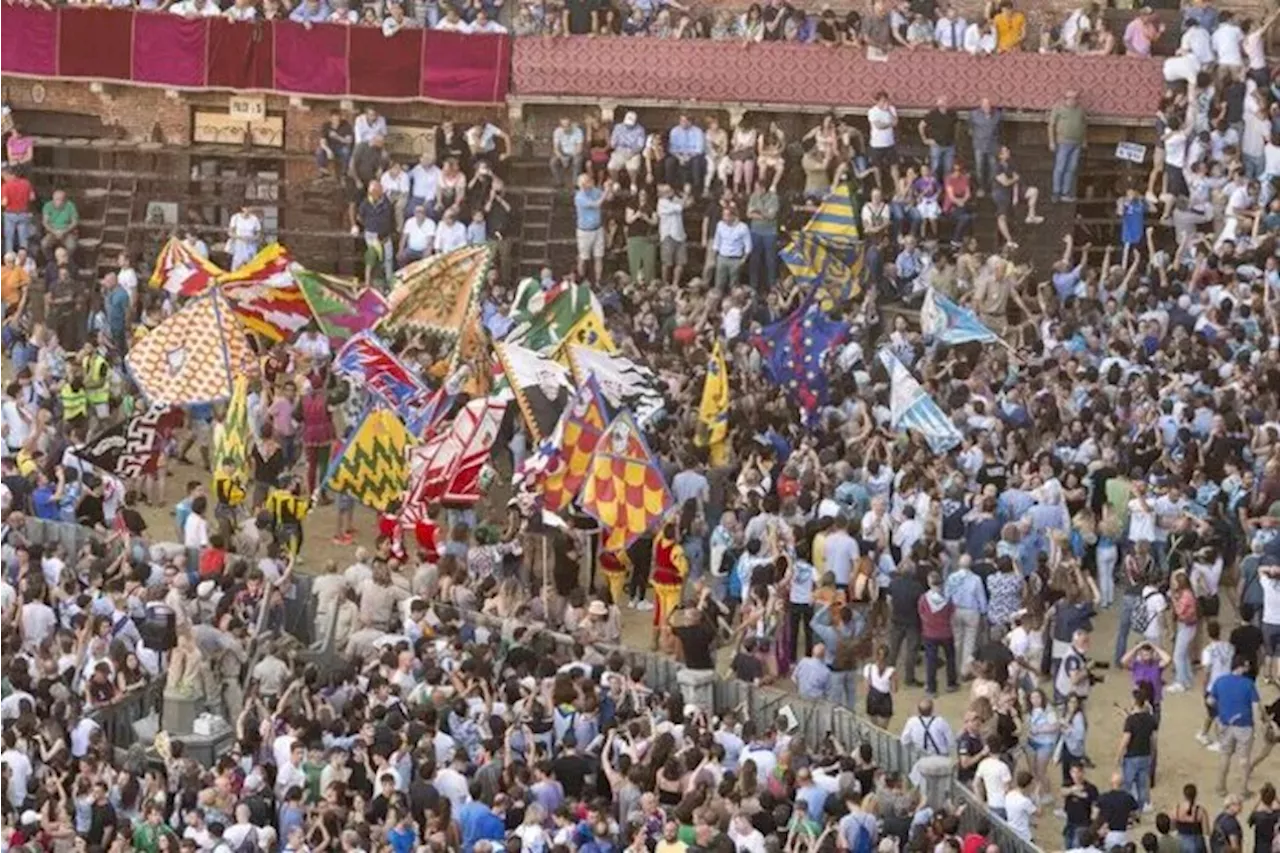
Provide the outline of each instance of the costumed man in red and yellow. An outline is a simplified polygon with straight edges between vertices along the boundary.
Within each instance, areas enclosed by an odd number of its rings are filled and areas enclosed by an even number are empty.
[[[624,550],[620,552],[602,552],[599,557],[599,566],[604,575],[612,600],[613,605],[620,607],[624,599],[626,583],[633,567],[630,558]]]
[[[655,592],[654,625],[653,646],[665,649],[671,645],[672,633],[667,623],[668,617],[680,604],[684,580],[688,573],[688,561],[680,541],[677,524],[673,521],[666,522],[654,540],[652,570],[650,580]]]

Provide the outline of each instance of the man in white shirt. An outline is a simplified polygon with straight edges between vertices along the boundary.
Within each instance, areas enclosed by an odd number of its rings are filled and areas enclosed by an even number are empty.
[[[418,204],[415,208],[412,216],[404,223],[399,250],[398,261],[401,266],[419,260],[432,252],[436,234],[436,225],[427,215],[426,205]]]
[[[32,600],[23,605],[21,614],[23,633],[24,647],[31,649],[39,648],[53,633],[57,625],[57,614],[51,607],[40,600]]]
[[[751,250],[752,238],[748,226],[739,219],[736,206],[730,205],[724,209],[721,222],[716,225],[712,247],[715,259],[715,286],[723,294],[736,286],[742,269]]]
[[[442,218],[435,232],[434,243],[435,252],[443,254],[463,246],[467,243],[466,229],[465,225],[457,219],[457,209],[452,207],[444,211]]]
[[[975,790],[982,796],[991,812],[1002,818],[1008,818],[1005,809],[1007,793],[1012,783],[1012,774],[1008,766],[998,755],[1001,749],[1001,743],[998,737],[992,736],[986,741],[990,754],[978,764],[975,776]]]
[[[314,319],[299,336],[292,347],[298,352],[304,355],[314,364],[320,364],[327,363],[331,356],[331,347],[327,336],[320,331]]]
[[[553,180],[558,187],[565,183],[565,174],[567,169],[570,186],[574,183],[578,174],[581,173],[584,161],[585,137],[583,129],[568,117],[562,117],[552,135],[553,152],[549,161]]]
[[[680,284],[683,269],[687,261],[687,236],[684,224],[684,215],[692,200],[691,196],[676,195],[672,186],[666,183],[658,185],[656,210],[659,220],[659,228],[661,271],[663,284]]]
[[[870,126],[869,149],[870,166],[880,169],[882,174],[886,171],[890,172],[893,178],[897,179],[896,134],[895,130],[898,120],[896,109],[890,103],[888,93],[883,90],[877,93],[875,102],[868,112],[868,121]]]
[[[1210,34],[1193,18],[1189,18],[1184,21],[1185,30],[1179,46],[1179,53],[1191,53],[1202,66],[1214,63],[1216,58],[1213,44]]]
[[[851,579],[852,569],[860,554],[858,543],[850,533],[850,527],[854,522],[847,517],[836,521],[835,525],[825,538],[823,544],[823,557],[825,569],[833,574],[838,588],[847,589]]]
[[[1037,805],[1026,793],[1033,781],[1032,773],[1021,769],[1017,774],[1014,787],[1007,792],[1005,799],[1006,820],[1018,835],[1026,841],[1032,841],[1031,826],[1031,819],[1037,812]]]
[[[362,114],[355,119],[353,127],[354,139],[354,145],[371,142],[375,136],[385,137],[387,133],[387,125],[385,117],[380,116],[373,106],[367,106]]]
[[[206,17],[217,17],[223,14],[217,0],[181,0],[168,7],[170,12],[187,18]]]
[[[393,161],[379,179],[385,195],[392,202],[394,213],[394,223],[399,228],[405,219],[411,184],[409,176],[403,169],[399,162]]]
[[[439,212],[432,209],[436,200],[441,173],[440,169],[429,155],[425,153],[420,156],[419,162],[409,171],[410,187],[409,209],[413,210],[422,205],[426,206],[428,215],[434,219]]]
[[[190,513],[185,522],[183,531],[184,547],[189,548],[202,549],[208,546],[209,538],[209,525],[203,516],[207,508],[207,498],[200,496],[192,501]]]
[[[28,789],[34,770],[29,758],[26,754],[16,748],[17,734],[13,728],[6,728],[3,734],[4,751],[0,753],[0,762],[9,772],[8,785],[9,802],[15,811],[21,811],[28,798]]]
[[[1244,65],[1243,47],[1244,43],[1244,33],[1234,19],[1233,13],[1228,10],[1224,10],[1220,13],[1219,22],[1211,37],[1212,46],[1219,66],[1235,69],[1243,69]]]
[[[934,39],[939,48],[945,50],[962,50],[964,45],[964,36],[967,26],[966,22],[963,16],[957,14],[949,4],[943,4],[939,10],[939,15],[934,28]]]
[[[229,219],[228,230],[229,239],[228,245],[232,258],[232,270],[246,264],[259,250],[262,230],[262,222],[250,205],[246,204]]]

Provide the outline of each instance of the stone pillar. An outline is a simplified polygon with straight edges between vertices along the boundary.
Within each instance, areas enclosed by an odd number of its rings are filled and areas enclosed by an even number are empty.
[[[162,720],[161,727],[171,735],[189,735],[193,733],[193,724],[200,711],[203,701],[201,697],[182,692],[165,691],[163,698]]]
[[[913,769],[913,775],[918,778],[918,783],[927,804],[935,810],[941,808],[950,798],[954,775],[954,760],[947,756],[935,756],[931,755],[920,758]]]
[[[715,674],[714,670],[696,670],[683,667],[677,671],[676,680],[684,699],[685,704],[693,704],[710,713],[714,712],[714,686]]]

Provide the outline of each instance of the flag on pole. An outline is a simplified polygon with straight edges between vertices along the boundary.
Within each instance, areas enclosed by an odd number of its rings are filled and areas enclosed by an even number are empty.
[[[587,319],[589,315],[602,316],[602,310],[590,286],[584,283],[559,282],[544,290],[537,279],[527,278],[521,282],[509,313],[512,326],[505,339],[539,352],[553,351],[569,342],[577,343],[613,351],[612,341],[608,339],[601,320],[594,332],[587,332],[586,325],[595,321]],[[591,341],[591,336],[604,338],[599,345]],[[575,335],[589,339],[573,341]]]
[[[474,301],[487,276],[494,254],[493,244],[480,244],[459,248],[444,254],[433,255],[411,264],[397,271],[395,285],[387,301],[387,312],[379,321],[379,328],[392,333],[402,330],[413,332],[421,331],[455,338],[461,331]]]
[[[695,438],[695,445],[709,449],[712,465],[723,464],[727,455],[726,443],[728,431],[729,403],[729,381],[727,364],[724,354],[722,341],[717,338],[707,363],[706,374],[699,410],[699,423]]]
[[[295,263],[291,268],[291,272],[321,331],[328,337],[333,348],[339,348],[356,333],[372,327],[386,311],[386,300],[376,289],[364,287],[354,280],[347,280],[311,271]]]
[[[962,442],[963,438],[955,424],[941,409],[908,370],[888,348],[881,348],[879,358],[889,374],[891,386],[890,395],[890,425],[895,430],[913,430],[924,436],[930,447],[936,453],[945,453]]]
[[[651,369],[620,355],[613,355],[588,347],[571,344],[567,348],[569,367],[578,386],[593,375],[610,405],[616,410],[629,409],[634,412],[636,422],[645,428],[656,420],[666,406],[661,382]]]
[[[507,381],[504,393],[514,399],[536,444],[551,434],[574,388],[568,369],[554,360],[519,345],[499,343],[494,349]]]
[[[147,400],[181,406],[220,402],[230,399],[236,376],[256,374],[258,366],[242,327],[222,293],[217,289],[213,289],[194,298],[132,346],[125,359],[127,369]]]
[[[927,291],[920,312],[920,320],[923,334],[953,345],[971,342],[987,343],[1000,341],[999,337],[979,319],[974,312],[957,304],[931,286]]]
[[[621,412],[600,436],[590,461],[579,500],[582,509],[604,528],[602,551],[612,552],[625,550],[637,539],[655,529],[674,505],[674,500],[657,461],[646,444],[634,418],[627,412]]]
[[[408,487],[409,471],[406,453],[413,441],[405,426],[392,411],[380,408],[368,411],[330,466],[326,479],[328,487],[335,492],[348,495],[363,504],[382,511]]]
[[[543,507],[554,513],[561,512],[573,503],[583,484],[591,457],[608,422],[607,405],[598,384],[590,377],[576,392],[564,411],[551,436],[535,449],[520,471],[521,491],[527,493],[541,491]]]
[[[438,432],[423,445],[410,452],[410,483],[401,519],[402,525],[411,525],[424,518],[430,503],[440,503],[455,506],[471,506],[479,500],[484,485],[482,474],[489,459],[507,408],[507,402],[490,397],[471,400],[460,411],[449,427]]]
[[[804,230],[830,245],[847,244],[861,239],[859,211],[854,206],[848,183],[843,181],[825,197],[818,210],[806,225]]]
[[[818,306],[810,304],[797,309],[792,315],[765,328],[751,342],[763,355],[766,378],[786,390],[808,419],[829,400],[829,382],[823,362],[828,351],[843,341],[849,325],[829,319]]]
[[[808,230],[803,230],[780,252],[780,256],[790,269],[797,282],[828,313],[839,306],[848,305],[861,297],[862,292],[864,255],[861,246],[856,244],[830,244]]]
[[[207,259],[201,256],[175,236],[169,238],[158,254],[149,283],[152,288],[163,288],[175,297],[190,297],[200,294],[225,272]]]
[[[248,454],[248,447],[251,436],[247,410],[248,381],[246,377],[240,376],[235,379],[232,396],[222,420],[215,425],[213,435],[213,470],[215,474],[223,471],[229,465],[235,473],[247,474]]]
[[[303,293],[290,270],[293,263],[287,251],[277,243],[272,243],[262,249],[251,259],[240,267],[219,277],[222,292],[231,302],[234,310],[248,331],[273,342],[290,340],[304,329],[312,320],[313,314]]]
[[[180,412],[168,404],[156,404],[137,413],[127,420],[109,427],[91,438],[83,445],[73,450],[71,454],[84,462],[110,474],[127,479],[139,477],[157,470],[159,457],[168,436],[181,419]]]

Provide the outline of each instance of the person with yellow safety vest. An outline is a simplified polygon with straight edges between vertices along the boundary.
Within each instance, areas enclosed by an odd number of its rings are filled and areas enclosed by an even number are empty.
[[[99,346],[98,349],[86,343],[82,365],[85,379],[84,384],[88,407],[94,418],[100,422],[105,421],[110,415],[110,364]]]
[[[83,374],[78,365],[71,364],[69,368],[69,373],[62,385],[59,394],[63,412],[63,418],[70,430],[77,431],[87,426],[88,418],[88,399]]]

